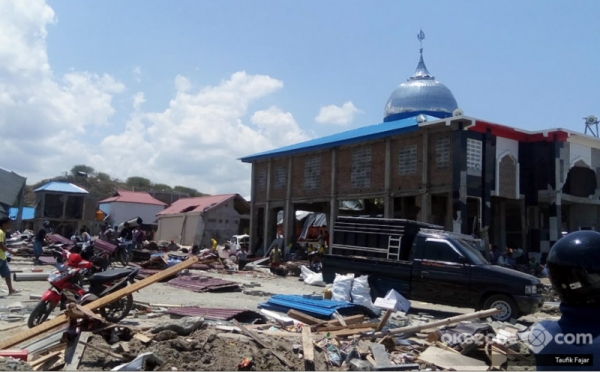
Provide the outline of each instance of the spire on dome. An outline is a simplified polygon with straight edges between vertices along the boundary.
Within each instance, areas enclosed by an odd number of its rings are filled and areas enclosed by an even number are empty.
[[[417,36],[417,37],[420,42],[420,59],[417,67],[415,73],[410,79],[434,79],[434,76],[431,75],[427,69],[427,68],[424,62],[423,55],[423,51],[422,42],[425,38],[425,34],[421,29],[420,32]]]

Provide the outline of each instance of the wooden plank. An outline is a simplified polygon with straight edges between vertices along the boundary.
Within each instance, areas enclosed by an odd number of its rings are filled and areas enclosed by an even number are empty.
[[[317,332],[324,332],[341,330],[345,329],[349,329],[370,328],[375,328],[377,327],[379,323],[361,323],[359,324],[352,324],[345,326],[331,326],[327,327],[317,328]]]
[[[290,309],[287,314],[289,317],[297,320],[308,325],[315,325],[323,322],[322,321],[322,320],[309,315],[300,311],[292,309]]]
[[[97,347],[86,342],[84,342],[80,341],[80,344],[82,344],[90,348],[100,352],[105,353],[108,355],[120,360],[123,360],[124,358],[122,355],[114,353],[111,351],[110,350],[98,347]]]
[[[337,331],[330,332],[330,335],[333,336],[340,337],[356,335],[365,332],[373,331],[375,329],[373,328],[360,328],[356,329],[345,329]]]
[[[333,317],[339,321],[341,325],[346,326],[347,326],[347,324],[342,316],[336,311],[332,314]]]
[[[188,259],[176,265],[135,283],[86,305],[84,307],[88,309],[93,310],[103,307],[127,295],[138,291],[150,285],[174,275],[178,272],[189,267],[198,261],[197,256],[193,256]],[[5,349],[36,336],[42,333],[52,329],[66,322],[68,318],[63,313],[52,320],[45,322],[35,327],[19,333],[13,336],[0,341],[0,349]]]
[[[146,344],[151,342],[153,338],[150,337],[141,333],[137,333],[132,337],[139,340],[143,343]]]
[[[75,348],[72,354],[65,352],[65,365],[64,370],[71,371],[76,371],[78,368],[84,353],[86,347],[86,343],[93,334],[90,332],[81,332],[76,342]]]
[[[30,366],[33,367],[37,366],[44,363],[48,360],[58,356],[63,351],[56,351],[48,354],[33,361],[29,362]]]
[[[387,323],[389,319],[393,312],[393,311],[388,309],[385,313],[378,326],[377,325],[376,332],[377,332],[381,331]]]
[[[373,337],[382,337],[388,334],[413,333],[428,329],[436,328],[447,325],[480,318],[486,318],[500,313],[502,311],[498,309],[490,309],[486,310],[480,311],[448,318],[438,321],[412,326],[407,326],[388,330],[385,332],[380,331],[375,333]]]
[[[360,315],[348,316],[350,317],[344,317],[344,320],[347,326],[348,325],[363,323],[365,321],[365,317],[366,316],[358,314]],[[332,319],[334,320],[320,321],[318,324],[310,325],[312,330],[315,330],[316,327],[335,326],[340,326],[341,324],[339,320],[337,319]]]
[[[450,352],[436,347],[429,347],[417,358],[424,362],[430,364],[446,369],[463,370],[469,370],[480,371],[489,369],[486,362],[459,354]]]
[[[315,371],[314,354],[314,346],[312,340],[312,336],[311,332],[310,327],[302,327],[302,340],[305,369],[305,371]]]
[[[233,324],[237,327],[245,334],[250,337],[262,347],[268,350],[287,366],[293,369],[294,365],[291,362],[274,350],[267,345],[253,332],[248,329],[237,321],[238,320],[233,319]]]

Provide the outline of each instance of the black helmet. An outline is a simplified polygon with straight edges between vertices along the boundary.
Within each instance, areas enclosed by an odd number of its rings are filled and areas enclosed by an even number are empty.
[[[577,306],[595,304],[600,304],[600,233],[593,231],[578,231],[566,235],[555,243],[550,251],[547,261],[547,266],[551,283],[564,304]]]
[[[50,226],[48,225],[50,224],[49,221],[44,221],[43,224],[44,227]]]

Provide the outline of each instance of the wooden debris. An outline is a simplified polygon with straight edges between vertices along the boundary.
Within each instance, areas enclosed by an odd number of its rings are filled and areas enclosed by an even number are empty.
[[[374,364],[377,368],[384,367],[382,368],[394,366],[389,359],[388,353],[383,345],[375,343],[372,343],[368,346],[375,360],[375,364]]]
[[[374,334],[374,337],[382,337],[388,334],[412,333],[417,332],[428,329],[436,328],[447,325],[457,323],[463,321],[488,317],[498,314],[502,311],[498,309],[488,309],[490,310],[485,310],[467,314],[463,314],[458,316],[447,318],[439,321],[412,326],[409,326],[392,329],[384,332],[381,331]]]
[[[244,334],[250,337],[257,343],[264,348],[268,350],[287,366],[291,368],[294,367],[292,363],[284,357],[264,343],[256,334],[248,329],[237,321],[238,320],[233,319],[234,325],[238,327]]]
[[[480,360],[472,358],[438,348],[434,347],[429,347],[422,353],[421,353],[418,359],[428,364],[432,364],[438,367],[446,369],[484,371],[488,369],[488,367],[486,363]]]
[[[376,329],[376,332],[378,332],[382,330],[387,323],[390,317],[393,313],[393,311],[388,309],[385,313],[379,324]]]
[[[308,325],[315,325],[323,322],[322,321],[322,320],[314,317],[302,312],[292,309],[290,309],[287,313],[288,316],[301,322]]]
[[[374,330],[374,328],[360,328],[356,329],[345,329],[337,331],[330,332],[331,336],[341,337],[350,336],[360,334],[365,332],[369,332]]]
[[[137,339],[143,343],[146,344],[150,343],[152,341],[153,337],[150,337],[142,333],[137,333],[132,337],[136,339]]]
[[[347,324],[342,316],[336,311],[332,314],[333,317],[339,321],[342,326],[347,326]]]
[[[341,326],[333,326],[321,327],[317,328],[317,332],[324,332],[341,330],[345,329],[349,329],[370,328],[376,328],[378,325],[378,323],[361,323],[359,324],[352,324],[345,326],[339,325]]]
[[[135,283],[113,293],[94,301],[84,306],[87,309],[94,310],[105,306],[120,299],[125,296],[140,290],[148,286],[171,276],[182,270],[187,268],[197,262],[198,258],[193,256],[188,259],[176,265]],[[51,320],[45,322],[35,327],[19,333],[13,336],[0,341],[0,349],[10,348],[12,346],[18,344],[67,322],[67,316],[63,314]]]
[[[92,335],[92,332],[81,332],[79,335],[67,349],[65,353],[65,370],[69,371],[73,371],[77,370],[83,356],[87,342]]]
[[[90,343],[80,341],[79,343],[84,345],[90,348],[100,352],[105,353],[119,360],[123,360],[124,358],[122,355],[114,353],[111,351],[107,349],[102,348],[89,344]]]
[[[310,327],[303,327],[302,332],[302,340],[305,369],[305,371],[315,371],[314,354],[314,346],[312,340],[312,336],[311,332]]]
[[[318,324],[310,325],[312,330],[314,330],[318,327],[338,326],[342,325],[338,319],[332,319],[334,320],[320,321]],[[346,325],[350,325],[362,323],[366,320],[365,319],[364,315],[353,315],[355,316],[344,317],[344,321]]]
[[[54,358],[58,359],[58,356],[64,351],[56,351],[48,354],[35,360],[29,362],[30,366],[35,369],[35,367],[36,367],[45,363],[49,360]]]

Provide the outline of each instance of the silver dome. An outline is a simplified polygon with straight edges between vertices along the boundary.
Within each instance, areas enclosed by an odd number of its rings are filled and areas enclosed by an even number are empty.
[[[438,81],[430,74],[425,65],[422,54],[420,60],[414,75],[405,82],[399,85],[392,93],[385,106],[384,120],[390,116],[405,113],[414,112],[443,113],[449,116],[458,106],[456,101],[451,91],[443,84]]]

